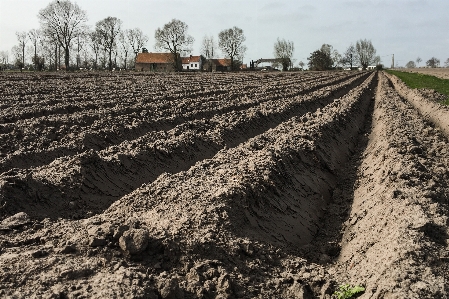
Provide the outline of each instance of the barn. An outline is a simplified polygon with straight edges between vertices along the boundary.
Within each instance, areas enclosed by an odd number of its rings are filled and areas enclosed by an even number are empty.
[[[176,69],[173,54],[171,53],[153,53],[138,53],[137,58],[136,56],[135,70],[140,71],[166,72],[171,72],[176,71]],[[178,54],[178,65],[181,66],[181,59]]]
[[[210,71],[230,71],[231,69],[231,60],[229,59],[209,59],[203,66],[203,70]]]

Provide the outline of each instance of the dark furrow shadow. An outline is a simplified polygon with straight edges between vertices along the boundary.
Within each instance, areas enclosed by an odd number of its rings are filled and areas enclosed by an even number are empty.
[[[340,245],[343,235],[343,224],[348,220],[354,199],[354,191],[357,185],[358,171],[363,161],[363,155],[369,141],[370,133],[372,129],[373,114],[375,101],[372,100],[365,116],[366,119],[360,132],[356,138],[357,142],[351,156],[343,167],[335,171],[336,178],[338,178],[336,186],[332,191],[331,199],[322,216],[319,227],[311,243],[301,248],[301,252],[312,262],[322,264],[327,264],[339,256],[341,249]],[[375,93],[373,90],[372,96],[373,98]]]

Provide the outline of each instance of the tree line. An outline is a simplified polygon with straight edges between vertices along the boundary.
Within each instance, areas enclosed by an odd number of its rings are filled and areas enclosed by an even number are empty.
[[[31,57],[31,64],[35,71],[47,68],[52,70],[57,69],[62,65],[66,69],[92,68],[94,69],[133,68],[137,54],[143,50],[149,39],[139,28],[129,29],[123,29],[122,21],[116,17],[108,17],[97,22],[93,29],[89,28],[87,14],[78,5],[69,0],[54,0],[38,12],[40,28],[31,30],[27,32],[16,32],[18,44],[11,49],[13,59],[12,63],[22,69],[27,63],[26,57]],[[187,32],[188,26],[182,21],[174,19],[155,31],[155,49],[172,53],[175,57],[179,55],[188,55],[192,51],[191,46],[194,40]],[[242,60],[246,50],[244,45],[245,37],[241,28],[235,27],[219,32],[218,46],[227,58],[231,59],[231,66]],[[217,46],[212,36],[204,36],[201,53],[207,58],[216,58]],[[9,64],[9,53],[5,51],[0,51],[0,64]],[[175,58],[174,63],[179,64],[179,60]],[[179,65],[175,67],[179,70]]]
[[[360,39],[355,44],[350,44],[344,53],[341,54],[329,44],[323,44],[320,49],[313,52],[308,58],[308,66],[310,70],[327,70],[347,67],[352,69],[356,66],[361,66],[364,70],[370,65],[380,65],[381,61],[380,56],[376,55],[376,50],[370,40]]]
[[[62,64],[65,69],[93,68],[92,69],[134,68],[136,56],[145,46],[149,39],[139,28],[129,29],[124,29],[121,20],[115,17],[108,17],[97,22],[92,30],[87,24],[88,19],[86,12],[70,0],[53,0],[37,14],[41,28],[16,33],[18,43],[12,49],[13,63],[21,69],[26,65],[26,57],[31,57],[31,66],[36,70],[42,70],[46,68],[52,70],[58,69]],[[323,44],[321,48],[311,53],[308,58],[308,67],[312,70],[324,70],[361,65],[365,70],[368,65],[382,63],[371,41],[361,39],[347,48],[345,52],[341,54],[329,44]],[[246,39],[243,30],[235,26],[218,33],[218,44],[212,36],[205,36],[202,41],[200,53],[207,59],[217,58],[218,48],[231,62],[231,68],[235,69],[241,64],[247,48],[244,44]],[[162,27],[155,29],[155,50],[172,52],[176,69],[180,69],[180,61],[178,57],[187,55],[192,52],[193,37],[188,34],[188,28],[187,23],[174,19]],[[273,54],[278,61],[273,65],[286,70],[294,66],[293,54],[294,50],[294,42],[278,38],[273,47]],[[0,63],[9,64],[9,54],[5,51],[0,51]],[[430,66],[439,65],[440,60],[433,58],[426,63]],[[300,69],[304,69],[305,63],[301,61],[297,64]],[[449,65],[449,60],[445,64]]]
[[[87,24],[87,13],[76,4],[68,0],[55,0],[39,11],[38,16],[40,28],[31,30],[27,32],[16,32],[18,44],[11,49],[13,59],[12,63],[22,69],[26,64],[26,57],[31,57],[31,65],[36,70],[49,69],[54,70],[63,65],[65,69],[76,68],[111,69],[120,65],[126,68],[133,64],[135,56],[149,39],[139,28],[129,29],[123,29],[121,20],[115,17],[108,17],[97,22],[92,30]],[[0,55],[3,64],[9,63],[8,54],[3,50]]]
[[[426,66],[432,68],[436,68],[440,66],[440,60],[437,58],[433,57],[426,61]],[[419,67],[420,62],[422,62],[422,60],[419,56],[415,61],[410,61],[404,66],[407,68],[415,68]],[[449,67],[449,57],[444,63],[445,68],[446,67]]]

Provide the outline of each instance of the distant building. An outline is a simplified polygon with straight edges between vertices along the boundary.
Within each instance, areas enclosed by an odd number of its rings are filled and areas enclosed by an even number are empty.
[[[206,59],[202,56],[194,56],[190,55],[189,57],[182,57],[182,67],[183,71],[199,71],[203,69],[203,63]]]
[[[231,69],[231,59],[209,59],[203,66],[203,70],[208,71],[230,71]]]
[[[176,71],[174,58],[172,53],[138,53],[136,60],[135,66],[135,70],[140,71],[166,72],[171,72]],[[181,59],[178,54],[178,65],[181,66]]]

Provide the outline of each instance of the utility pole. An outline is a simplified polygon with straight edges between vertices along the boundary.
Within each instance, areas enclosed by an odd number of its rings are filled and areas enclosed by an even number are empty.
[[[393,70],[394,66],[394,54],[392,54],[392,63],[391,67]]]

